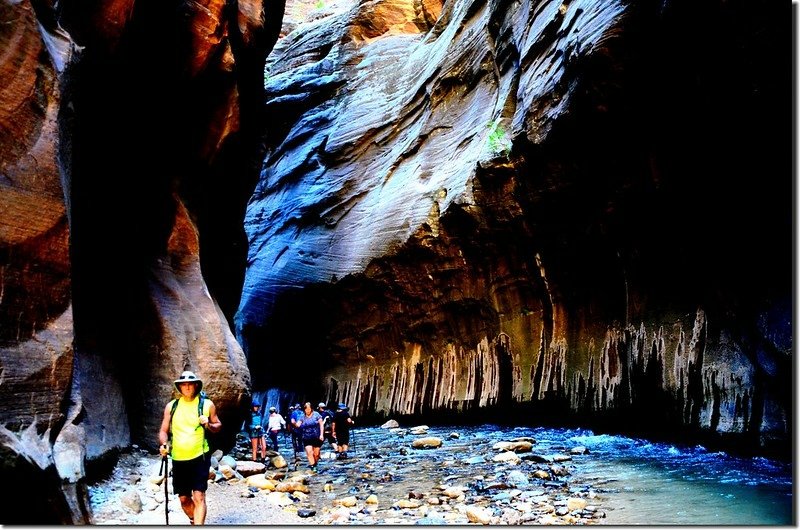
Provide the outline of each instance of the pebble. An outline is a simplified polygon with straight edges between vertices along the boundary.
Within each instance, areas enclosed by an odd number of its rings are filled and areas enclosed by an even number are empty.
[[[250,462],[249,440],[244,439],[229,455],[217,454],[220,481],[216,488],[235,488],[247,506],[254,506],[258,498],[295,517],[317,517],[320,524],[464,525],[469,524],[591,524],[600,522],[606,515],[596,492],[605,479],[601,477],[572,481],[568,479],[580,471],[580,462],[593,457],[585,447],[547,447],[547,443],[539,444],[531,437],[511,437],[504,439],[482,433],[457,433],[423,425],[402,429],[396,425],[386,428],[363,428],[355,432],[359,445],[350,448],[348,460],[322,460],[317,473],[307,472],[304,459],[289,466],[277,452],[264,468],[253,473],[261,464]],[[145,510],[163,519],[163,482],[158,480],[158,469],[156,457],[142,459],[141,479],[128,486],[140,492]],[[97,522],[103,524],[139,521],[117,511]],[[176,497],[170,496],[170,519],[182,523],[183,515]],[[105,490],[97,497],[110,505],[121,494]],[[426,434],[410,442],[397,438],[408,432]],[[272,524],[259,519],[256,511],[250,524]],[[408,451],[409,446],[416,449],[436,449],[432,451]],[[571,455],[581,455],[574,463]],[[211,487],[208,496],[213,497],[215,493]],[[534,448],[546,455],[532,452]]]

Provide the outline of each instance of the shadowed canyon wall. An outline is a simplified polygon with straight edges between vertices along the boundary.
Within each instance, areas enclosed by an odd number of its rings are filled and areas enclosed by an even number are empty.
[[[0,2],[0,78],[3,82],[0,88],[0,408],[2,420],[0,427],[0,460],[5,473],[16,485],[4,494],[3,513],[13,513],[9,507],[17,509],[24,497],[33,513],[48,513],[46,521],[63,520],[81,519],[79,492],[69,486],[60,492],[60,481],[75,483],[82,472],[55,456],[55,449],[65,449],[64,453],[80,452],[81,430],[73,426],[67,413],[73,372],[73,320],[71,300],[68,217],[57,160],[59,94],[57,74],[48,56],[45,42],[38,31],[36,15],[29,4]],[[52,500],[18,496],[17,491],[30,491],[42,482],[50,482],[46,490],[59,490]],[[9,515],[2,520],[10,523],[17,516]]]
[[[379,418],[401,415],[444,419],[476,417],[532,422],[567,421],[658,435],[724,437],[751,448],[788,450],[791,410],[791,159],[788,141],[789,60],[783,13],[760,2],[750,4],[710,3],[528,2],[500,1],[434,2],[380,1],[327,3],[279,42],[265,65],[266,108],[272,122],[263,169],[244,218],[251,250],[235,330],[248,356],[255,389],[279,388],[348,403],[356,416]]]
[[[264,59],[279,34],[283,2],[133,2],[12,2],[0,0],[0,80],[0,268],[0,345],[2,413],[0,449],[4,474],[16,487],[3,497],[2,523],[91,523],[85,487],[86,464],[101,465],[114,452],[134,444],[155,449],[164,406],[174,389],[172,381],[185,368],[198,372],[224,420],[223,430],[212,443],[230,445],[242,419],[241,402],[249,399],[250,377],[245,358],[227,323],[238,303],[246,242],[241,222],[244,206],[258,172]]]

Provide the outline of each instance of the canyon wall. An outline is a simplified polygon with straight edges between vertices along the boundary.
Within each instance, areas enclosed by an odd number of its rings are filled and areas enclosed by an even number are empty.
[[[277,44],[265,67],[266,111],[272,121],[263,168],[244,220],[249,239],[248,266],[235,326],[257,388],[278,388],[347,403],[355,415],[377,419],[405,414],[423,420],[477,417],[518,421],[575,421],[654,434],[729,436],[749,447],[788,446],[791,404],[791,156],[784,135],[791,123],[782,102],[789,101],[788,78],[779,66],[786,41],[779,12],[761,3],[749,5],[665,3],[468,1],[444,2],[323,2]]]
[[[186,368],[199,373],[223,420],[223,432],[211,437],[216,446],[231,446],[249,401],[250,375],[243,352],[227,322],[238,302],[246,241],[241,224],[242,210],[257,174],[263,61],[280,31],[284,3],[206,1],[202,2],[13,2],[0,0],[0,81],[0,370],[2,470],[15,487],[3,497],[2,523],[92,523],[85,482],[88,467],[102,468],[116,453],[134,444],[154,450],[165,404],[174,394],[173,380]]]

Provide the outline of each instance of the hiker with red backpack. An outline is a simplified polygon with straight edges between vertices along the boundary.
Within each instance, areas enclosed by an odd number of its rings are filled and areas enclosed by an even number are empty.
[[[219,432],[222,426],[213,402],[202,393],[203,381],[190,371],[185,371],[173,383],[181,396],[171,401],[165,406],[163,418],[159,433],[160,452],[163,458],[170,454],[173,461],[173,490],[179,497],[180,505],[192,524],[205,524],[207,509],[205,493],[207,489],[210,465],[209,445],[205,434],[207,430],[213,433]]]

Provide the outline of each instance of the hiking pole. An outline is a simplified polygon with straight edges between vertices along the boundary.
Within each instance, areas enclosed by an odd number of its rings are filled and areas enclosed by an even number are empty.
[[[158,474],[161,474],[161,470],[163,470],[164,476],[165,508],[165,517],[166,525],[169,525],[168,506],[168,500],[169,496],[168,489],[168,456],[163,454],[162,459],[161,468]]]
[[[294,454],[294,471],[297,471],[298,463],[298,456],[297,444],[298,446],[297,440],[300,440],[302,444],[302,434],[298,434],[292,441],[292,445]]]

